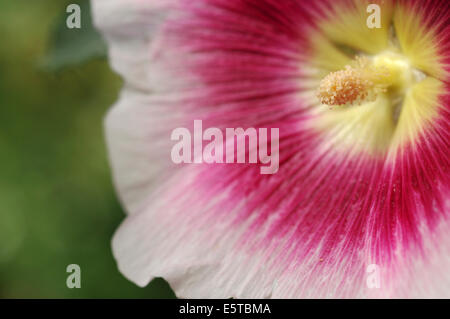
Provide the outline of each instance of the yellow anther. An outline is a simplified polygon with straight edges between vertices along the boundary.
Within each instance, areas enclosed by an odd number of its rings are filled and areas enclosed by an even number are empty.
[[[333,72],[326,76],[320,83],[318,90],[317,95],[321,103],[328,105],[360,104],[365,101],[370,101],[374,100],[379,92],[383,92],[389,84],[389,72],[381,68],[370,66],[368,60],[358,56],[351,65],[347,65],[344,70]]]

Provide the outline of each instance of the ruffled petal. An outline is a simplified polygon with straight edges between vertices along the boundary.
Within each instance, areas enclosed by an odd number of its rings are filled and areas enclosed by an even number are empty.
[[[162,71],[160,47],[158,43],[165,22],[174,10],[177,1],[165,0],[152,1],[138,0],[92,0],[94,23],[107,40],[109,48],[109,60],[112,67],[124,79],[124,87],[119,100],[112,108],[105,119],[106,135],[115,185],[127,212],[133,213],[153,189],[154,185],[171,169],[167,157],[170,152],[169,145],[165,139],[172,129],[181,125],[179,121],[181,110],[174,109],[174,94],[165,94],[174,81],[167,79],[167,75]]]
[[[151,90],[155,82],[149,70],[153,68],[154,60],[157,55],[155,42],[157,42],[158,35],[165,21],[170,14],[176,2],[175,0],[158,0],[154,1],[140,0],[91,0],[92,5],[94,24],[103,34],[108,44],[109,50],[109,58],[112,68],[124,78],[127,86],[131,86],[136,89],[145,90]]]

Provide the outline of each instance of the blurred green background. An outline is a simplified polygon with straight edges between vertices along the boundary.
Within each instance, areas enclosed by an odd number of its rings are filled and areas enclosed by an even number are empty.
[[[118,272],[110,247],[112,234],[124,218],[124,214],[118,202],[112,186],[103,136],[103,118],[108,108],[114,103],[122,84],[120,78],[110,70],[106,58],[102,57],[104,48],[97,35],[90,29],[89,14],[85,1],[38,0],[26,1],[9,0],[0,2],[0,298],[170,298],[175,297],[165,281],[158,279],[145,288],[140,288],[129,282]],[[82,30],[64,28],[68,3],[82,4]],[[66,266],[77,263],[81,268],[81,289],[69,289],[66,285]]]

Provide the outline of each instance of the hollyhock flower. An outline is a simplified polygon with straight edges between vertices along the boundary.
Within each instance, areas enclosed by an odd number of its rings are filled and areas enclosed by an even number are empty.
[[[92,0],[95,22],[109,43],[111,66],[123,77],[125,84],[119,100],[106,117],[106,133],[115,184],[128,216],[113,237],[113,252],[122,273],[139,286],[145,286],[155,277],[164,277],[179,297],[243,298],[450,297],[450,199],[449,195],[450,63],[450,6],[448,1],[266,0]],[[203,127],[230,128],[279,128],[279,171],[275,174],[261,175],[258,164],[174,164],[170,158],[170,132],[177,127],[192,127],[193,120],[203,120]],[[368,28],[368,3],[378,4],[381,10],[380,28]],[[377,272],[376,286],[369,285],[373,269]]]

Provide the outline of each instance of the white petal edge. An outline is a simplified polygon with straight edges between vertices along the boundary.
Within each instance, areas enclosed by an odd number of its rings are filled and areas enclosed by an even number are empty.
[[[159,96],[145,93],[125,88],[121,93],[119,100],[110,110],[105,120],[106,140],[114,183],[122,203],[128,214],[138,211],[144,201],[159,184],[160,179],[164,180],[166,174],[179,168],[172,163],[170,155],[171,147],[170,134],[172,129],[181,125],[181,113],[175,109],[175,105],[170,100],[170,95]]]
[[[136,89],[145,90],[151,90],[153,81],[150,77],[150,72],[155,53],[157,39],[165,20],[169,16],[176,4],[177,0],[91,0],[92,9],[94,24],[101,33],[107,42],[109,50],[109,58],[112,68],[124,78],[125,86],[130,86]]]

